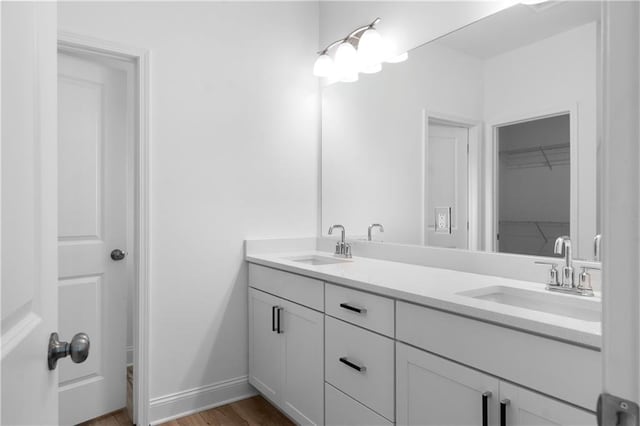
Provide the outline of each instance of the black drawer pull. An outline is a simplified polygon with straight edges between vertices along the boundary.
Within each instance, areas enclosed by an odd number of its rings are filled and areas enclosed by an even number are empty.
[[[352,368],[360,372],[364,372],[366,371],[366,367],[355,362],[351,361],[346,357],[342,357],[338,359],[340,360],[339,361]]]
[[[275,312],[278,307],[276,306],[272,306],[272,331],[274,332],[277,330],[276,325],[276,316]]]
[[[347,310],[361,314],[366,314],[367,310],[368,309],[345,303],[340,303],[340,307]]]
[[[276,313],[277,315],[277,321],[276,330],[278,334],[282,334],[284,331],[282,330],[281,321],[281,312],[285,309],[282,307],[277,307]]]
[[[488,399],[492,396],[492,392],[488,391],[487,391],[482,394],[482,426],[488,426]]]
[[[507,407],[510,403],[510,399],[502,399],[500,402],[500,425],[503,426],[507,426],[507,422],[506,415]]]

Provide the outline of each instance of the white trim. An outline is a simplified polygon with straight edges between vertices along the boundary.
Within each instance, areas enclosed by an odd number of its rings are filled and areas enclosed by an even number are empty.
[[[481,155],[483,144],[483,120],[474,119],[435,111],[424,108],[422,114],[422,121],[423,127],[422,156],[423,160],[422,169],[421,193],[422,201],[421,224],[422,228],[421,237],[421,245],[425,245],[428,225],[426,221],[426,185],[428,156],[427,151],[429,132],[429,121],[433,120],[442,124],[468,128],[468,138],[469,150],[467,168],[467,191],[468,195],[467,212],[467,219],[469,223],[469,228],[467,234],[467,249],[474,250],[481,249],[480,245],[482,232],[481,227],[481,216],[482,210],[480,193],[482,180]]]
[[[572,245],[576,248],[574,252],[578,258],[579,237],[579,186],[578,127],[579,116],[577,103],[572,103],[553,106],[542,110],[513,112],[507,115],[486,121],[487,156],[485,166],[485,175],[491,178],[486,181],[486,191],[485,249],[494,252],[498,252],[498,243],[495,237],[499,229],[497,212],[499,199],[497,167],[498,161],[497,128],[509,125],[562,115],[569,114],[570,118],[570,230]]]
[[[257,395],[256,391],[248,382],[248,377],[246,375],[182,391],[151,399],[150,404],[150,424],[155,425],[167,422],[178,418]]]
[[[636,2],[603,2],[603,34],[602,45],[603,65],[602,162],[602,184],[603,190],[601,206],[602,218],[603,296],[602,330],[603,340],[603,391],[627,399],[640,403],[640,291],[639,287],[640,265],[640,176],[638,165],[640,158],[640,86],[638,78],[640,70],[640,5]]]
[[[61,31],[58,35],[58,46],[66,51],[92,54],[133,61],[136,66],[137,128],[135,142],[136,167],[135,192],[135,219],[136,227],[134,240],[137,245],[134,251],[136,255],[135,262],[137,281],[135,292],[135,305],[133,334],[134,336],[134,381],[133,386],[134,396],[134,419],[136,424],[141,425],[149,424],[149,322],[150,315],[149,306],[149,223],[150,219],[149,208],[149,183],[150,99],[150,51],[148,50],[72,33]]]

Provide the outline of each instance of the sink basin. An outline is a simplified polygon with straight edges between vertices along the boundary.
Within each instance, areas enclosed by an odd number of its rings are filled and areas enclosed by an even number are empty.
[[[331,264],[346,263],[351,262],[350,260],[338,258],[321,256],[315,255],[311,255],[309,256],[291,257],[286,259],[296,262],[311,265],[326,265]]]
[[[599,299],[588,298],[580,296],[576,296],[534,291],[510,287],[500,286],[492,286],[482,288],[458,293],[458,294],[480,300],[484,300],[540,312],[563,316],[590,322],[601,322],[601,304]]]

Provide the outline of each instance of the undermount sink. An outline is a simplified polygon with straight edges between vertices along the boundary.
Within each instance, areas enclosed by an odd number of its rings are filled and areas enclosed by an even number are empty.
[[[559,315],[590,322],[601,322],[601,304],[599,299],[588,298],[580,296],[565,295],[501,286],[491,286],[482,288],[458,293],[458,294],[480,300],[484,300],[550,314]]]
[[[309,256],[291,257],[286,259],[296,262],[311,265],[325,265],[332,264],[345,263],[350,262],[350,260],[337,258],[333,257],[329,257],[314,255]]]

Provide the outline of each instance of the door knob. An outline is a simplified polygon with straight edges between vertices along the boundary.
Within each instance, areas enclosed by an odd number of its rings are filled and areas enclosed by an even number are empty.
[[[82,363],[88,358],[90,346],[90,341],[89,336],[85,333],[78,333],[72,338],[71,342],[61,342],[60,343],[58,333],[53,332],[50,336],[48,348],[48,364],[49,370],[53,370],[56,368],[58,359],[60,359],[70,355],[71,359],[74,363]]]
[[[120,249],[115,249],[111,251],[110,256],[112,260],[117,261],[123,260],[126,257],[127,253],[127,252]]]

